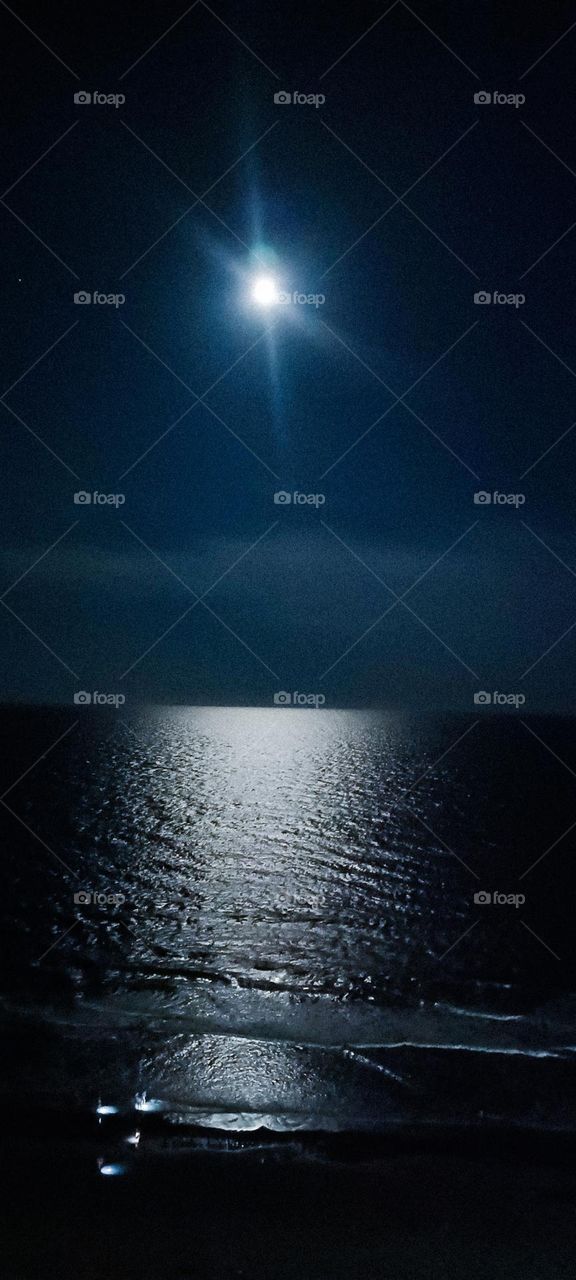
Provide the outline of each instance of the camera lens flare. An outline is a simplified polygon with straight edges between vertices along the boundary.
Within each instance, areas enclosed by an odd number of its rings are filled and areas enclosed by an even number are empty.
[[[274,305],[279,301],[279,293],[276,281],[270,276],[262,276],[257,278],[253,285],[252,294],[252,298],[259,306],[268,307]]]

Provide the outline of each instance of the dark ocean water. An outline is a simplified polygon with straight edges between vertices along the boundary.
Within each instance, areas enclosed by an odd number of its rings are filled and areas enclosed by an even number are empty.
[[[122,713],[83,707],[47,710],[5,709],[2,713],[2,999],[10,1051],[4,1089],[20,1105],[89,1111],[101,1102],[131,1113],[161,1102],[170,1118],[227,1128],[395,1130],[405,1127],[488,1124],[565,1131],[573,1127],[575,939],[576,740],[570,719],[487,715],[433,719],[384,713],[303,709],[179,708]],[[478,892],[503,895],[503,901],[474,902]]]

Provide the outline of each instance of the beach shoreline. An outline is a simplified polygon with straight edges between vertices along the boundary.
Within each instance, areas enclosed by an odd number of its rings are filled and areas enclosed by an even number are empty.
[[[405,1142],[375,1154],[348,1135],[348,1151],[330,1155],[275,1140],[268,1148],[256,1135],[232,1148],[228,1142],[219,1149],[156,1138],[140,1147],[129,1170],[115,1177],[102,1177],[94,1141],[15,1134],[5,1143],[10,1185],[5,1202],[5,1280],[60,1280],[71,1275],[81,1280],[101,1280],[102,1275],[127,1280],[214,1280],[218,1277],[291,1280],[358,1280],[379,1276],[416,1280],[502,1277],[506,1280],[562,1280],[569,1275],[576,1241],[576,1223],[568,1215],[576,1187],[572,1152],[557,1145],[526,1144],[522,1152],[502,1140],[489,1151],[457,1151],[437,1140],[433,1150]]]

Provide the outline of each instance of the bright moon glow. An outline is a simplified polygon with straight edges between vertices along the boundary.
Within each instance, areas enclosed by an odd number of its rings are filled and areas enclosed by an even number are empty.
[[[262,276],[255,281],[252,292],[253,299],[258,305],[266,307],[271,306],[278,302],[279,298],[279,294],[276,282],[272,277],[266,276]]]

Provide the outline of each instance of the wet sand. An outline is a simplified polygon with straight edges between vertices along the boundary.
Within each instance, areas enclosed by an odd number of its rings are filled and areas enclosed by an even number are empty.
[[[103,1177],[97,1167],[97,1143],[44,1136],[12,1136],[7,1144],[8,1190],[1,1207],[5,1280],[121,1280],[213,1280],[236,1276],[259,1280],[361,1280],[372,1276],[397,1280],[563,1280],[572,1276],[576,1245],[574,1156],[569,1149],[501,1143],[500,1150],[442,1150],[442,1144],[398,1143],[376,1153],[351,1137],[336,1151],[307,1150],[297,1141],[259,1143],[256,1133],[247,1144],[207,1139],[207,1149],[160,1136],[139,1145],[132,1166],[123,1177]]]

